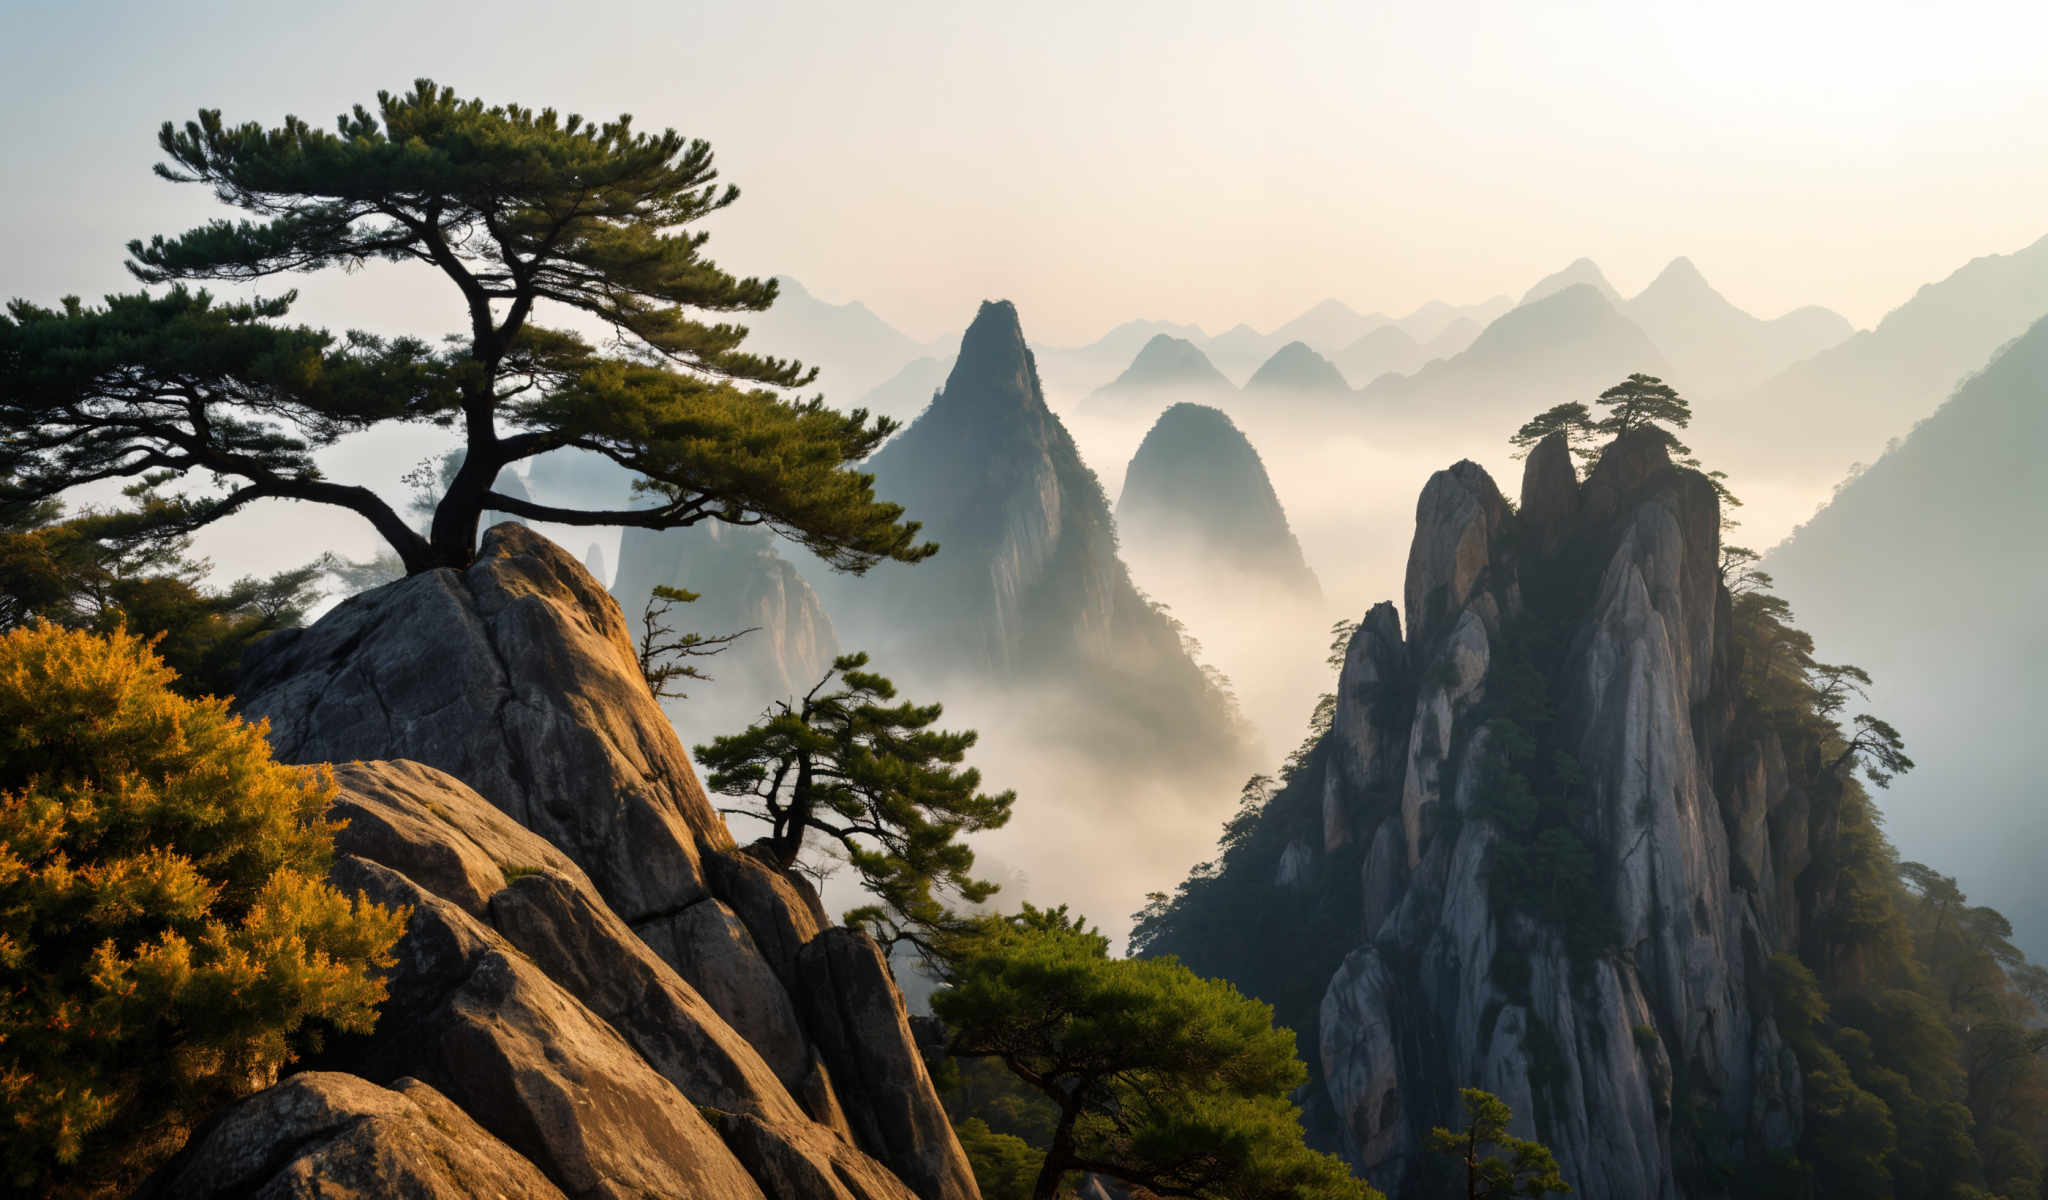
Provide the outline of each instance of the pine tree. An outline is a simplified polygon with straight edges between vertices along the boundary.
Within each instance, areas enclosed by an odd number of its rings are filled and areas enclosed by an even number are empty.
[[[776,703],[763,720],[743,731],[694,748],[712,792],[749,801],[745,807],[720,810],[765,820],[771,828],[764,849],[774,864],[786,870],[796,866],[813,832],[837,843],[879,905],[849,913],[849,923],[869,926],[886,942],[907,941],[929,954],[951,923],[941,890],[975,904],[995,893],[995,885],[972,878],[974,855],[960,834],[1002,827],[1010,815],[1015,793],[982,794],[979,771],[959,765],[978,738],[974,732],[933,729],[943,707],[896,702],[893,683],[865,668],[866,654],[839,656],[821,681],[802,697]]]
[[[358,105],[326,133],[293,116],[277,127],[226,124],[216,109],[160,131],[163,179],[203,184],[254,220],[217,220],[179,235],[130,242],[130,270],[145,283],[175,283],[166,293],[109,296],[103,305],[11,303],[0,326],[0,468],[13,482],[1,499],[29,503],[96,480],[208,472],[225,486],[185,500],[169,533],[187,532],[266,498],[340,505],[368,519],[410,572],[470,563],[486,510],[554,523],[672,528],[707,519],[771,526],[846,570],[931,554],[899,507],[875,501],[870,478],[851,469],[893,431],[893,422],[783,397],[816,379],[801,363],[742,351],[745,327],[716,317],[767,309],[777,297],[774,282],[731,276],[702,254],[708,234],[691,227],[735,202],[738,189],[718,186],[710,145],[674,133],[640,134],[627,116],[609,123],[469,100],[421,79],[410,93],[380,93],[376,112]],[[465,312],[462,332],[443,343],[331,333],[285,323],[293,295],[229,304],[183,286],[188,281],[243,282],[380,261],[419,264],[437,273]],[[462,465],[440,490],[424,535],[368,488],[324,479],[313,456],[342,436],[393,420],[455,427],[462,438]],[[597,452],[642,477],[653,504],[613,510],[565,509],[499,493],[493,483],[508,464],[568,446]],[[535,323],[550,307],[600,321],[624,349],[607,354],[576,333]]]
[[[1594,423],[1593,429],[1611,441],[1639,428],[1654,424],[1683,428],[1690,424],[1690,404],[1660,378],[1633,372],[1626,379],[1602,392],[1598,400],[1608,411]],[[1677,446],[1674,438],[1674,449],[1687,454],[1683,447]]]
[[[1564,432],[1571,454],[1584,462],[1596,458],[1600,435],[1586,405],[1578,402],[1564,402],[1556,405],[1526,422],[1509,440],[1518,450],[1516,457],[1522,457],[1552,433]]]
[[[954,1056],[993,1058],[1055,1105],[1058,1113],[1031,1196],[1051,1200],[1067,1177],[1089,1171],[1159,1195],[1242,1200],[1379,1200],[1379,1193],[1354,1178],[1340,1160],[1307,1149],[1290,1094],[1307,1079],[1290,1031],[1273,1026],[1271,1006],[1245,997],[1227,982],[1200,978],[1173,959],[1110,959],[1105,938],[1061,910],[1041,911],[1027,905],[1020,916],[988,919],[977,935],[956,940],[947,968],[947,986],[933,996],[933,1009],[948,1024]]]
[[[1491,1093],[1475,1088],[1463,1088],[1461,1094],[1466,1120],[1461,1129],[1434,1128],[1429,1134],[1429,1146],[1434,1151],[1455,1156],[1464,1170],[1468,1200],[1484,1197],[1533,1197],[1570,1192],[1551,1150],[1536,1141],[1514,1137],[1506,1131],[1513,1114],[1509,1106]]]

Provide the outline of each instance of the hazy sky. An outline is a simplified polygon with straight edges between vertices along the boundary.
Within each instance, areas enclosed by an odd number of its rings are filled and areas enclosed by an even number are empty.
[[[852,4],[0,3],[0,97],[9,113],[0,204],[0,292],[43,298],[124,286],[119,247],[130,236],[180,228],[214,211],[206,193],[153,180],[153,127],[206,104],[238,120],[297,113],[324,125],[344,106],[427,74],[471,94],[670,126],[711,140],[743,199],[715,225],[714,256],[740,273],[792,273],[827,300],[859,299],[919,338],[959,328],[985,295],[1015,298],[1036,340],[1079,343],[1132,316],[1271,327],[1326,296],[1398,313],[1434,297],[1462,303],[1521,288],[1580,254],[1594,257],[1626,293],[1685,253],[1735,302],[1763,315],[1821,302],[1863,325],[1972,256],[2015,249],[2048,232],[2048,73],[2039,70],[2048,7],[1996,0],[1925,3],[1540,3]],[[375,275],[307,288],[306,316],[337,323],[451,325],[448,296]]]

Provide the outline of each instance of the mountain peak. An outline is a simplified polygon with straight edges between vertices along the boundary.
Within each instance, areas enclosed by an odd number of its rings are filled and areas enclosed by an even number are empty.
[[[1030,357],[1021,328],[1021,323],[1013,303],[1007,300],[983,301],[974,319],[963,335],[956,372],[962,366],[972,365],[979,371],[998,370],[1006,373],[1023,366]]]
[[[1255,373],[1246,384],[1246,390],[1280,389],[1318,392],[1349,391],[1349,385],[1337,367],[1303,341],[1290,341],[1277,351]]]
[[[1045,407],[1033,358],[1025,340],[1015,306],[1008,300],[984,301],[962,338],[959,353],[940,394],[934,399],[933,409],[956,409],[966,406],[989,411],[1004,409],[1044,413]]]
[[[1709,300],[1725,304],[1725,300],[1709,283],[1693,262],[1688,257],[1680,256],[1671,261],[1631,304],[1640,305],[1646,300],[1655,301],[1662,299]]]
[[[1152,337],[1139,351],[1130,364],[1104,391],[1162,388],[1179,388],[1222,391],[1233,390],[1229,382],[1202,351],[1190,341],[1161,332]]]
[[[1521,299],[1520,304],[1525,305],[1544,299],[1572,286],[1583,284],[1590,285],[1611,302],[1618,302],[1620,298],[1599,267],[1588,258],[1580,257],[1563,269],[1538,281]]]

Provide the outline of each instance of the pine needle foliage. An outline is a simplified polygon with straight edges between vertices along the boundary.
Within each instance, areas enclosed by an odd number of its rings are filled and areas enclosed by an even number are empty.
[[[1200,978],[1174,959],[1111,959],[1105,939],[1063,911],[1027,908],[1017,917],[988,919],[975,936],[956,941],[945,988],[933,995],[934,1010],[949,1025],[953,1055],[992,1058],[1053,1103],[1058,1113],[1031,1196],[1050,1200],[1068,1177],[1089,1171],[1158,1195],[1242,1200],[1366,1200],[1379,1196],[1336,1159],[1305,1147],[1297,1110],[1287,1097],[1307,1079],[1290,1031],[1273,1026],[1271,1006],[1245,997],[1227,982]]]
[[[227,123],[217,109],[159,131],[164,180],[207,185],[220,201],[249,215],[128,244],[132,273],[169,291],[110,296],[97,307],[70,298],[53,308],[15,300],[0,327],[0,461],[16,500],[36,501],[93,480],[209,471],[222,486],[187,500],[186,531],[268,498],[342,505],[369,520],[410,573],[469,564],[486,510],[552,523],[672,528],[708,519],[771,526],[843,569],[859,571],[886,557],[914,562],[935,550],[852,468],[894,431],[893,422],[784,396],[816,380],[803,363],[742,350],[746,329],[726,315],[768,309],[778,295],[774,281],[731,276],[707,257],[700,222],[736,201],[738,189],[719,183],[710,145],[673,132],[641,133],[627,115],[606,123],[513,105],[490,106],[424,80],[341,115],[330,132],[288,115],[280,126]],[[411,263],[438,274],[464,318],[446,342],[330,333],[285,323],[293,295],[230,304],[186,287],[380,263]],[[456,427],[465,457],[438,495],[424,535],[369,489],[323,478],[313,455],[345,435],[394,420]],[[499,493],[493,483],[508,464],[568,446],[596,452],[643,478],[651,504],[615,510],[570,509]],[[535,322],[549,312],[595,320],[615,346],[601,350],[576,331]]]
[[[746,806],[720,811],[757,817],[771,826],[764,848],[776,867],[794,868],[812,832],[837,843],[878,904],[849,913],[849,923],[866,926],[886,943],[908,942],[930,957],[954,922],[942,893],[973,905],[993,896],[996,886],[972,877],[974,855],[960,835],[1001,827],[1009,820],[1015,793],[983,793],[978,770],[961,765],[979,736],[974,732],[936,729],[942,706],[897,702],[894,684],[865,668],[869,658],[859,653],[842,656],[807,694],[776,703],[758,724],[694,749],[712,792],[746,801]]]

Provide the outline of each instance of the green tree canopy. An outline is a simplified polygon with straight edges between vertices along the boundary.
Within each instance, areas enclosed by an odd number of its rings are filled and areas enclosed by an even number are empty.
[[[1015,793],[983,794],[978,770],[960,765],[978,737],[974,732],[934,729],[943,707],[899,702],[892,682],[867,670],[865,653],[841,656],[805,696],[775,703],[763,720],[743,731],[694,748],[712,792],[746,800],[747,806],[720,810],[760,818],[771,826],[765,849],[784,870],[796,865],[811,832],[836,841],[880,906],[858,910],[848,919],[872,927],[886,942],[909,940],[930,952],[930,934],[949,924],[940,890],[975,904],[993,895],[996,886],[971,877],[974,855],[959,835],[1003,826],[1010,816]]]
[[[1228,983],[1200,978],[1172,959],[1109,959],[1106,940],[1058,910],[1048,913],[1028,908],[1017,919],[990,918],[974,936],[958,940],[949,961],[947,985],[933,996],[934,1010],[950,1027],[952,1054],[993,1058],[1052,1102],[1059,1112],[1031,1196],[1049,1200],[1069,1175],[1090,1171],[1163,1196],[1301,1200],[1378,1197],[1337,1159],[1308,1150],[1289,1094],[1307,1079],[1289,1031],[1273,1027],[1271,1007],[1243,996]]]
[[[1672,388],[1657,377],[1632,372],[1627,378],[1602,392],[1598,402],[1607,410],[1594,424],[1593,428],[1610,440],[1652,424],[1678,429],[1686,427],[1691,420],[1690,404]],[[1673,438],[1674,448],[1685,453]]]
[[[1512,1136],[1506,1131],[1513,1114],[1509,1106],[1491,1093],[1475,1088],[1460,1089],[1466,1120],[1460,1129],[1433,1128],[1428,1137],[1430,1149],[1457,1157],[1466,1176],[1466,1196],[1472,1200],[1482,1197],[1535,1197],[1572,1191],[1564,1181],[1552,1151],[1540,1143]]]
[[[343,896],[325,881],[333,834],[323,817],[334,788],[325,772],[275,763],[262,729],[230,716],[224,700],[189,700],[170,691],[170,671],[133,635],[99,636],[40,623],[0,635],[0,1108],[8,1117],[0,1164],[17,1194],[81,1194],[135,1182],[216,1107],[267,1084],[323,1024],[358,1033],[370,1029],[405,914]]]
[[[1537,444],[1553,433],[1562,433],[1566,436],[1568,448],[1576,458],[1588,462],[1595,458],[1600,437],[1587,406],[1579,402],[1565,402],[1554,406],[1526,422],[1509,440],[1518,449],[1517,458],[1525,455]]]
[[[710,145],[674,133],[640,134],[627,116],[602,124],[512,105],[489,107],[422,79],[409,93],[380,93],[376,112],[358,105],[329,133],[289,116],[280,127],[226,124],[216,109],[160,131],[163,179],[207,184],[221,200],[253,216],[129,243],[130,269],[146,283],[179,283],[165,293],[109,296],[103,305],[12,303],[0,323],[0,469],[13,475],[10,497],[31,502],[95,480],[209,471],[224,486],[185,502],[186,530],[267,498],[341,505],[369,519],[410,572],[469,563],[486,509],[542,521],[669,528],[707,519],[771,526],[849,571],[888,557],[912,562],[932,552],[897,506],[876,501],[869,477],[851,469],[893,431],[893,423],[782,396],[816,378],[802,363],[742,351],[745,327],[717,316],[766,309],[777,298],[774,281],[732,277],[702,253],[708,234],[691,226],[734,202],[738,189],[718,186]],[[284,322],[292,296],[231,304],[183,287],[185,281],[244,281],[379,261],[423,264],[446,280],[466,319],[445,343],[332,334]],[[387,421],[429,422],[459,430],[464,456],[420,534],[370,489],[324,479],[313,455],[343,435]],[[648,505],[610,510],[563,509],[493,490],[506,465],[565,446],[593,450],[643,478]],[[548,307],[600,322],[623,349],[603,353],[578,333],[534,323]]]

